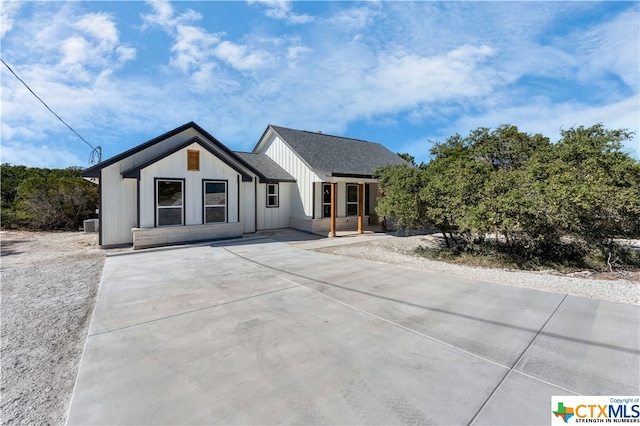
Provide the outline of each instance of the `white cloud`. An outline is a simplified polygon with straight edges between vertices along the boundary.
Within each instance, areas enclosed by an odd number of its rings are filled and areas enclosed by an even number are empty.
[[[137,50],[134,48],[123,45],[119,45],[115,50],[116,53],[119,59],[119,62],[122,63],[135,59],[137,55]]]
[[[31,167],[57,168],[61,165],[67,165],[67,167],[76,166],[82,166],[88,164],[88,153],[86,159],[81,159],[73,152],[44,144],[43,145],[30,143],[10,142],[4,142],[0,148],[0,158],[2,163],[8,163],[14,165],[23,165],[27,164]]]
[[[247,45],[234,43],[227,40],[222,41],[223,33],[212,33],[201,27],[190,25],[186,23],[201,19],[201,15],[190,9],[175,18],[173,8],[169,3],[162,1],[150,3],[154,10],[153,14],[142,15],[146,25],[153,24],[162,26],[168,34],[174,37],[174,43],[170,50],[175,53],[170,63],[192,76],[194,82],[201,85],[211,83],[213,77],[211,73],[218,67],[214,60],[217,58],[237,70],[244,71],[250,71],[261,67],[267,63],[269,59],[268,53],[259,49],[252,49]]]
[[[202,72],[201,66],[210,67],[209,63],[212,55],[212,51],[216,45],[220,40],[219,36],[215,34],[211,34],[200,28],[192,26],[178,25],[176,28],[176,35],[174,44],[171,49],[175,54],[171,61],[172,64],[178,67],[184,72],[188,72],[193,68]]]
[[[268,60],[268,56],[266,52],[258,51],[250,52],[246,45],[240,45],[227,41],[223,41],[215,48],[215,53],[218,58],[224,60],[238,70],[249,70],[262,67]]]
[[[95,146],[100,143],[101,133],[91,134],[107,122],[107,112],[116,110],[131,102],[122,98],[122,85],[112,85],[109,91],[102,90],[101,86],[109,83],[115,71],[136,56],[136,49],[121,42],[113,16],[103,13],[84,13],[78,4],[65,4],[58,8],[48,7],[39,9],[30,20],[19,21],[9,39],[3,41],[3,55],[13,66],[14,71],[61,117]],[[2,87],[2,156],[6,161],[46,167],[80,165],[87,164],[89,147],[73,134],[55,117],[19,82],[3,70]],[[75,153],[87,151],[86,157],[81,161]],[[45,142],[56,139],[56,145]]]
[[[142,15],[142,19],[146,25],[150,25],[171,26],[175,25],[174,21],[173,16],[174,11],[172,5],[167,1],[161,0],[156,1],[148,1],[147,4],[152,7],[154,13],[144,14]]]
[[[100,44],[104,44],[106,48],[110,48],[119,42],[119,35],[115,24],[110,16],[105,13],[92,13],[81,16],[79,20],[74,23],[73,26],[96,39]]]
[[[167,28],[171,28],[188,23],[198,21],[202,19],[202,15],[194,10],[189,9],[177,16],[174,16],[174,9],[170,2],[163,0],[153,0],[146,3],[153,8],[153,13],[143,14],[142,17],[145,27],[156,25]]]
[[[257,4],[264,6],[266,9],[266,16],[276,19],[285,21],[292,24],[305,24],[315,21],[312,16],[305,14],[297,14],[292,11],[292,6],[290,1],[280,0],[252,0],[248,2],[250,5]]]
[[[0,38],[12,30],[15,17],[19,10],[21,6],[20,2],[16,1],[2,1],[0,5]]]
[[[373,23],[374,19],[378,17],[381,14],[379,4],[372,2],[373,7],[357,7],[345,9],[341,9],[328,19],[327,22],[334,25],[344,31],[348,31],[364,29]]]
[[[287,49],[287,53],[286,58],[291,61],[295,61],[306,54],[309,53],[313,52],[313,49],[309,47],[305,46],[298,45],[296,46],[292,46]]]
[[[112,71],[119,68],[125,63],[135,58],[136,49],[121,42],[113,16],[106,13],[85,13],[74,3],[65,3],[60,9],[44,8],[38,11],[36,18],[20,24],[20,34],[15,34],[10,42],[3,43],[3,56],[10,57],[14,61],[36,64],[42,64],[42,73],[49,78],[74,82],[82,81],[89,82],[106,70]],[[41,78],[35,73],[36,79]]]
[[[72,67],[76,66],[81,67],[87,60],[90,55],[90,44],[84,37],[74,36],[63,41],[61,47],[61,52],[63,56],[60,65]]]
[[[365,86],[349,92],[358,100],[358,105],[350,105],[350,109],[354,108],[365,116],[386,113],[392,113],[417,107],[424,103],[456,99],[459,103],[466,99],[484,95],[491,92],[497,82],[491,70],[480,68],[481,62],[492,55],[493,51],[487,46],[476,47],[464,45],[445,54],[433,57],[423,57],[408,53],[388,53],[381,55],[376,66],[364,76]]]
[[[589,30],[585,33],[577,34],[573,41],[577,42],[587,54],[584,62],[580,64],[581,76],[586,80],[594,78],[593,72],[598,73],[597,77],[611,73],[617,74],[627,86],[636,92],[638,91],[640,82],[638,75],[640,68],[640,37],[636,36],[640,33],[640,21],[638,17],[638,9],[636,8],[619,15],[614,19]],[[636,33],[635,37],[628,35]]]

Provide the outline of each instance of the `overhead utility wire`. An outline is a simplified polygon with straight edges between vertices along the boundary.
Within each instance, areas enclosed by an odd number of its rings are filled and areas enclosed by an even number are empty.
[[[56,113],[33,91],[26,82],[22,80],[1,57],[0,60],[15,77],[37,98],[47,109],[77,136],[92,149],[89,162],[93,164],[95,157],[96,152],[98,156],[97,163],[101,162],[101,146],[94,147],[79,134],[68,124]]]

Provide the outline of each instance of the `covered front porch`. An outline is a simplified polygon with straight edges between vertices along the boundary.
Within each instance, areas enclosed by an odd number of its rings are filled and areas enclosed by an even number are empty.
[[[377,181],[369,177],[355,176],[345,176],[343,177],[332,177],[330,182],[315,182],[313,189],[313,215],[305,217],[290,217],[290,224],[292,228],[325,236],[334,237],[342,233],[352,233],[361,234],[367,232],[384,232],[383,221],[378,216],[375,211],[380,194]]]

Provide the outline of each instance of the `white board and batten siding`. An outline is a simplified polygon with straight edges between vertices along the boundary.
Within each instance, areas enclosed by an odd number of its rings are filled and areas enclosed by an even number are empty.
[[[298,192],[295,182],[280,182],[278,185],[278,197],[279,203],[278,207],[267,207],[267,184],[261,183],[257,185],[257,192],[255,200],[256,205],[256,209],[258,213],[257,222],[257,229],[261,230],[268,229],[288,228],[290,225],[290,220],[292,208],[291,207],[295,202]]]
[[[137,226],[136,197],[136,183],[135,179],[123,179],[121,173],[127,167],[121,167],[121,162],[102,168],[100,181],[101,189],[100,231],[102,234],[101,245],[106,246],[133,243],[132,228]]]
[[[306,217],[311,218],[313,215],[313,183],[324,180],[312,171],[304,161],[285,143],[281,140],[279,136],[274,135],[262,151],[277,163],[285,170],[295,178],[300,202],[292,205],[291,217]]]
[[[243,233],[252,233],[256,231],[256,215],[255,202],[256,178],[255,176],[252,182],[241,182],[240,195],[241,203],[240,216],[240,220],[243,225]]]
[[[191,128],[170,137],[102,169],[100,178],[101,192],[101,244],[105,246],[133,243],[133,237],[131,229],[137,226],[137,192],[135,179],[123,179],[121,173],[158,155],[195,136],[200,134]]]
[[[155,193],[156,179],[184,179],[184,197],[185,225],[196,225],[203,224],[203,180],[222,181],[227,182],[227,197],[226,202],[228,223],[239,223],[238,198],[238,173],[198,144],[194,143],[156,162],[141,170],[140,175],[140,227],[154,227],[156,210]],[[200,152],[200,171],[187,171],[187,150],[195,150]]]

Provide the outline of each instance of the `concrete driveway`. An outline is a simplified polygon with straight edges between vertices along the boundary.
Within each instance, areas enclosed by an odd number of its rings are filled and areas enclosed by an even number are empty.
[[[69,414],[68,424],[549,424],[552,395],[639,395],[640,307],[464,279],[308,251],[266,238],[111,256],[107,260]]]

